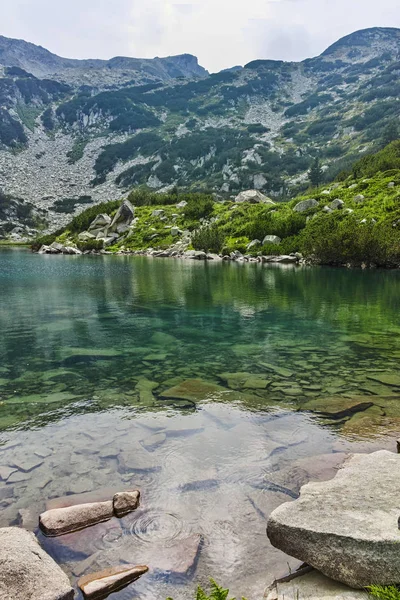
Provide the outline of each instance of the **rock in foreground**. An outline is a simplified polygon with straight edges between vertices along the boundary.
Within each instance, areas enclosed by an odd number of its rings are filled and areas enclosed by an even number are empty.
[[[136,490],[134,491],[129,491],[117,493],[113,498],[113,506],[115,515],[120,518],[131,512],[136,509],[139,505],[140,497],[140,492]]]
[[[48,555],[42,550],[33,534],[22,529],[13,527],[0,529],[0,599],[5,600],[73,600],[74,592],[66,575]]]
[[[372,584],[387,585],[400,582],[400,532],[398,526],[400,514],[400,456],[387,451],[380,451],[370,454],[355,454],[350,457],[332,480],[320,483],[310,483],[302,487],[299,500],[281,505],[270,515],[266,532],[274,546],[318,569],[326,576],[355,588],[361,588]]]
[[[105,598],[109,595],[126,587],[136,580],[148,571],[148,566],[141,566],[125,565],[122,567],[113,567],[100,572],[91,574],[83,577],[78,581],[78,586],[83,593],[86,600],[101,600]]]
[[[288,577],[275,582],[267,591],[266,596],[266,600],[367,600],[367,594],[363,591],[358,591],[350,588],[341,583],[336,582],[326,577],[317,571],[304,569],[305,573],[298,576]]]
[[[95,524],[109,520],[113,517],[113,501],[91,503],[50,510],[45,512],[40,515],[39,522],[40,527],[44,534],[48,536],[57,536],[76,531]]]

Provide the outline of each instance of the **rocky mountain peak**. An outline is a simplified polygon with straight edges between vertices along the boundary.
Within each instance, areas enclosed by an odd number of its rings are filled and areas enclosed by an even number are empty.
[[[375,27],[354,32],[340,39],[324,51],[321,56],[325,58],[349,61],[357,63],[364,63],[374,58],[378,58],[383,55],[389,54],[392,59],[397,59],[400,55],[400,30],[396,28]]]
[[[61,57],[40,46],[21,40],[0,36],[0,65],[7,67],[18,67],[40,78],[46,77],[64,81],[72,85],[82,83],[98,87],[121,84],[129,81],[137,84],[155,81],[166,82],[179,77],[204,77],[208,75],[208,71],[199,65],[196,57],[189,54],[185,54],[162,58],[146,59],[118,56],[108,60],[94,59],[71,59]]]

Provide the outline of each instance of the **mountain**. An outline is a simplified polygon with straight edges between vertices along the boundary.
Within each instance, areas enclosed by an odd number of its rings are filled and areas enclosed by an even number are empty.
[[[25,42],[0,38],[0,64],[4,64],[0,81],[0,186],[6,194],[30,203],[44,214],[53,230],[89,204],[120,198],[136,185],[163,191],[176,186],[190,190],[210,190],[227,197],[243,189],[257,188],[273,197],[286,198],[307,188],[307,173],[316,156],[320,157],[326,179],[331,179],[363,155],[376,149],[387,130],[395,137],[400,113],[400,29],[374,28],[356,32],[339,40],[319,56],[299,62],[260,60],[216,74],[207,74],[190,55],[152,60],[117,58],[106,61],[79,61],[60,58],[44,49]],[[7,224],[10,232],[18,220]]]
[[[100,88],[129,83],[133,85],[138,84],[156,82],[167,82],[178,77],[204,77],[209,73],[198,64],[197,58],[189,54],[185,54],[166,58],[140,59],[124,57],[115,57],[109,60],[91,59],[82,60],[62,58],[42,47],[22,40],[11,39],[0,35],[0,65],[7,67],[18,67],[39,78],[50,78],[76,86],[89,85]]]

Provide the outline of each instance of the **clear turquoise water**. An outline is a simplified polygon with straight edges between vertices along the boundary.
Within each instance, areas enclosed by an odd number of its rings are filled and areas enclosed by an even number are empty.
[[[38,256],[23,250],[0,250],[0,467],[16,471],[0,482],[0,527],[21,521],[21,512],[26,526],[33,527],[47,500],[69,495],[138,486],[142,492],[141,511],[98,532],[87,533],[83,550],[81,533],[65,547],[50,543],[49,550],[63,565],[71,577],[128,560],[151,563],[152,573],[126,590],[115,595],[115,600],[161,600],[171,594],[175,600],[188,599],[197,583],[206,584],[209,575],[230,586],[233,594],[260,599],[266,582],[287,570],[287,557],[271,548],[265,535],[266,517],[275,506],[294,497],[307,478],[330,477],[343,452],[395,446],[393,438],[400,429],[399,383],[400,337],[400,272],[262,266],[109,256],[97,257]],[[165,573],[165,552],[171,556],[193,534],[201,534],[201,546],[191,572],[179,577]],[[305,409],[314,399],[329,407],[355,396],[368,397],[373,406],[365,413],[334,420]]]

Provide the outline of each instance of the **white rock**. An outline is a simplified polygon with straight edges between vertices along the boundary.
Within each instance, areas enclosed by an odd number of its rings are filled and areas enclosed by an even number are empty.
[[[350,457],[332,480],[320,483],[310,483],[302,487],[299,500],[282,505],[273,512],[268,520],[267,533],[274,546],[318,569],[325,575],[352,587],[359,588],[373,584],[387,585],[400,580],[400,563],[399,559],[400,533],[398,524],[400,515],[399,503],[400,489],[400,455],[383,450],[369,454],[355,454]]]

